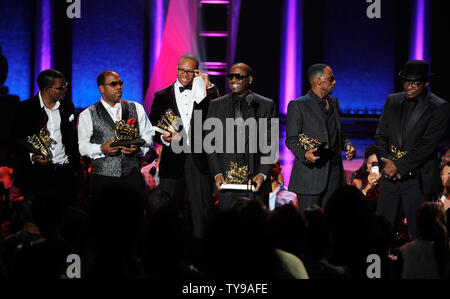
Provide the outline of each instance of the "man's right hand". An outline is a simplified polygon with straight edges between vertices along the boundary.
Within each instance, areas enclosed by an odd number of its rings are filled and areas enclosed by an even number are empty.
[[[220,174],[216,177],[216,181],[215,181],[217,189],[220,190],[220,186],[224,183],[225,180],[223,175],[221,174]]]
[[[31,160],[32,158],[32,161],[38,164],[43,165],[48,164],[50,161],[48,157],[43,155],[33,154]]]
[[[115,142],[113,141],[115,140],[110,140],[103,144],[101,147],[102,152],[106,155],[113,156],[117,154],[122,148],[121,146],[113,147],[111,147],[111,143]]]
[[[313,148],[315,149],[308,150],[305,154],[305,159],[312,163],[315,163],[319,158],[320,160],[320,156],[315,156],[314,153],[317,152],[318,148]]]
[[[180,135],[176,132],[172,132],[174,133],[167,133],[162,136],[163,140],[168,143],[171,143],[172,141],[173,140],[178,141],[182,140],[181,139]]]

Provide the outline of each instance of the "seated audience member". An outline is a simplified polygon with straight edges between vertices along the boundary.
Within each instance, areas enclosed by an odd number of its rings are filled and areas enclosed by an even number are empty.
[[[379,172],[374,172],[373,166],[378,166],[378,160],[376,154],[376,149],[375,145],[370,145],[365,151],[363,163],[359,169],[352,174],[351,180],[351,184],[361,190],[367,198],[375,210],[379,192],[379,187],[378,183],[381,176]]]
[[[304,254],[305,240],[305,226],[303,218],[297,208],[292,205],[288,204],[276,208],[270,215],[270,228],[275,247],[277,248],[295,255],[299,258],[303,258]]]
[[[374,212],[370,207],[368,202],[360,190],[353,186],[347,185],[340,188],[332,196],[325,207],[324,212],[330,234],[330,255],[329,260],[332,265],[346,266],[350,268],[352,278],[367,278],[367,264],[366,259],[369,254],[378,254],[381,258],[382,266],[387,258],[386,242],[386,238],[379,238],[378,235],[383,235],[384,228],[378,220]]]
[[[155,190],[159,184],[159,178],[157,170],[158,156],[157,152],[152,147],[149,152],[142,158],[140,163],[141,165],[141,173],[144,179],[145,183],[145,195],[149,195],[151,191]]]
[[[441,158],[440,168],[442,169],[443,167],[449,163],[450,163],[450,146],[447,145],[441,152],[440,156]]]
[[[85,270],[85,278],[90,279],[119,279],[142,278],[144,277],[143,269],[138,261],[136,254],[139,239],[138,239],[144,213],[144,205],[142,201],[140,192],[129,187],[116,184],[111,185],[106,185],[102,195],[94,198],[89,216],[89,221],[91,237],[88,255],[80,258],[88,260]]]
[[[145,271],[149,278],[166,279],[185,279],[190,278],[188,268],[185,262],[184,257],[185,242],[184,237],[184,220],[179,214],[177,209],[171,204],[169,195],[165,191],[155,190],[146,198],[145,209],[146,214],[142,239],[143,243],[141,254],[143,258],[143,263]]]
[[[287,189],[284,185],[284,181],[283,177],[281,173],[281,167],[279,161],[276,161],[270,173],[272,189],[272,191],[269,196],[269,210],[272,211],[277,207],[285,204],[289,204],[293,205],[298,208],[297,196],[296,193],[291,192],[287,190]]]
[[[449,162],[445,165],[444,165],[441,171],[441,179],[443,186],[443,190],[442,194],[439,199],[441,204],[443,205],[445,211],[449,210],[450,204],[450,179],[449,181],[450,173],[450,162]]]
[[[342,279],[350,277],[349,268],[342,266],[334,266],[329,263],[328,258],[330,248],[329,239],[329,234],[325,219],[325,217],[321,208],[317,206],[313,206],[305,210],[304,217],[306,226],[305,233],[305,243],[306,245],[305,256],[303,260],[308,273],[311,279]]]
[[[403,269],[402,278],[407,279],[435,279],[448,277],[449,250],[449,246],[447,230],[445,226],[446,220],[446,215],[441,205],[433,202],[426,202],[421,204],[417,212],[417,239],[404,245],[400,250],[402,254],[403,264]]]
[[[216,279],[261,279],[284,278],[309,278],[302,262],[297,257],[282,250],[276,249],[270,239],[268,215],[264,204],[257,200],[248,200],[239,199],[232,209],[219,214],[211,232],[207,238],[206,257],[207,272],[210,277]]]

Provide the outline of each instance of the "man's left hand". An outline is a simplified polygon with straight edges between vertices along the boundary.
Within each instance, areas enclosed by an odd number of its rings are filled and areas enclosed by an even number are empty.
[[[122,153],[126,155],[132,155],[136,153],[139,149],[139,146],[135,145],[131,145],[131,147],[130,148],[126,147],[123,147],[121,150]]]
[[[401,177],[399,173],[398,175],[398,170],[396,166],[392,160],[382,157],[381,159],[385,164],[384,169],[383,167],[382,174],[386,177],[391,178],[396,177],[400,179]]]
[[[204,82],[205,82],[206,88],[210,88],[212,85],[209,80],[209,77],[207,73],[205,73],[199,69],[195,69],[197,70],[194,70],[195,74],[195,77],[201,76]]]
[[[261,174],[257,174],[257,175],[253,177],[252,181],[256,183],[256,186],[254,191],[252,192],[258,192],[261,187],[263,182],[264,182],[264,178]]]
[[[347,145],[346,157],[348,161],[350,161],[354,158],[356,154],[356,149],[352,146],[354,145]]]

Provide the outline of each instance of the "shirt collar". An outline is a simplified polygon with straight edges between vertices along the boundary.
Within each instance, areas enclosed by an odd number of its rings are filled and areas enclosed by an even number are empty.
[[[41,92],[38,93],[40,103],[40,107],[42,108],[45,107],[45,109],[52,110],[52,111],[54,110],[58,110],[60,105],[60,101],[57,101],[55,105],[52,109],[47,108],[44,104],[41,94]]]
[[[115,104],[113,107],[109,105],[106,101],[102,100],[104,99],[102,97],[100,101],[102,103],[105,108],[105,109],[109,110],[107,109],[117,109],[121,108],[121,102]]]
[[[310,91],[308,92],[311,98],[315,101],[320,104],[323,104],[324,101],[314,92],[312,90],[308,90]]]

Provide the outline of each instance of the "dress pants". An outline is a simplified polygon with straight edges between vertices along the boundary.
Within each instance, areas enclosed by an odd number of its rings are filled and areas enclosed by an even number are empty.
[[[419,188],[420,183],[418,178],[406,178],[396,183],[400,186],[397,192],[390,192],[385,190],[381,184],[377,207],[377,212],[385,216],[393,226],[394,232],[397,228],[397,227],[403,216],[407,218],[409,232],[414,239],[416,238],[416,216],[418,208],[423,202],[436,200],[437,195],[424,195]]]
[[[302,212],[313,205],[319,206],[324,209],[328,200],[342,185],[342,175],[341,166],[338,164],[332,164],[330,168],[329,175],[325,189],[322,193],[318,194],[297,194],[299,209],[300,212]]]
[[[184,203],[187,196],[189,198],[194,237],[200,238],[204,238],[206,231],[212,222],[215,212],[212,194],[213,192],[213,182],[209,174],[205,174],[199,171],[195,163],[191,154],[186,154],[186,157],[184,167],[184,175],[178,179],[161,177],[160,180],[159,189],[169,194],[172,203],[177,211],[182,212],[184,209]]]

